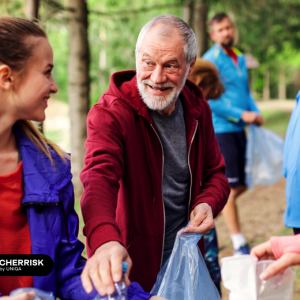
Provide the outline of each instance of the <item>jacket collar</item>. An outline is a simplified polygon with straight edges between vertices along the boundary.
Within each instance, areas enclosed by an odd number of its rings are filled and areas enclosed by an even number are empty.
[[[227,51],[225,51],[227,50],[223,48],[217,44],[216,44],[213,46],[217,49],[216,50],[221,52],[226,55],[228,55]],[[232,47],[233,52],[238,56],[242,56],[244,54],[241,51],[234,47]]]
[[[146,105],[143,101],[139,93],[137,86],[136,71],[134,70],[125,71],[114,73],[111,77],[111,81],[110,85],[108,89],[103,96],[107,95],[111,95],[123,101],[133,109],[136,113],[152,123],[152,119],[150,115],[149,110]],[[185,85],[182,90],[179,97],[182,101],[184,110],[186,114],[192,118],[197,119],[200,117],[202,110],[202,105],[201,101],[205,101],[201,92],[198,86],[197,86],[189,80],[187,80]]]
[[[54,164],[52,164],[49,158],[45,154],[38,150],[36,146],[33,143],[16,124],[13,129],[22,156],[23,164],[23,194],[22,205],[35,204],[56,205],[59,201],[59,193],[70,181],[72,177],[70,170],[70,162],[68,161],[65,163],[57,154],[54,150],[50,150],[53,158]]]

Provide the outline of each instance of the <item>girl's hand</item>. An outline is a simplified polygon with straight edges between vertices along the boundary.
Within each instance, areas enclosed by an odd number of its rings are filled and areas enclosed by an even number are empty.
[[[266,268],[260,275],[260,279],[262,280],[266,280],[276,275],[281,272],[282,272],[287,268],[291,266],[299,265],[300,263],[300,253],[296,253],[290,252],[291,253],[286,253],[284,254],[277,260]],[[252,249],[250,254],[257,257],[260,260],[265,260],[270,259],[274,260],[275,258],[271,248],[271,244],[270,241],[269,241],[255,247]]]

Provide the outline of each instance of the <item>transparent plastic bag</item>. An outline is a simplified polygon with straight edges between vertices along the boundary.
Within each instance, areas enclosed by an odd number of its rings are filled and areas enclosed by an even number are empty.
[[[224,287],[230,291],[229,300],[239,300],[243,299],[250,300],[293,300],[293,290],[295,271],[291,267],[286,269],[283,273],[277,275],[265,281],[259,278],[260,274],[266,269],[268,265],[274,262],[273,260],[257,261],[256,257],[249,255],[245,255],[241,256],[227,257],[222,259],[221,274]]]
[[[259,127],[255,125],[249,125],[246,150],[246,165],[245,169],[246,179],[245,179],[247,187],[252,187],[255,185],[271,185],[277,182],[283,175],[283,167],[284,145],[284,139],[279,135],[267,129]]]
[[[210,277],[203,258],[197,244],[203,234],[187,233],[182,233],[181,229],[177,234],[172,252],[169,258],[164,265],[157,276],[157,280],[151,291],[154,294],[165,298],[169,300],[221,300],[218,291]]]
[[[47,292],[39,289],[33,288],[18,288],[10,293],[10,296],[15,296],[25,292],[34,292],[35,294],[35,296],[33,300],[55,300],[54,296],[52,292]]]

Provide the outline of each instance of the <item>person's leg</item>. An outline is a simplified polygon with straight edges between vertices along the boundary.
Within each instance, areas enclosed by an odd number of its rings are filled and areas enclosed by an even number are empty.
[[[221,275],[219,261],[218,255],[219,251],[217,237],[216,229],[214,227],[209,233],[204,236],[205,252],[205,262],[211,278],[220,294],[221,296]]]
[[[300,234],[300,228],[293,228],[294,233],[295,235]]]
[[[237,234],[240,233],[240,226],[236,204],[236,200],[240,195],[246,191],[247,187],[243,185],[237,187],[231,188],[231,190],[227,203],[222,212],[223,215],[227,226],[231,235]]]
[[[249,250],[244,236],[241,232],[236,203],[237,198],[248,189],[245,184],[245,161],[246,141],[245,132],[237,132],[224,135],[217,139],[226,164],[226,172],[225,174],[231,187],[231,192],[226,205],[222,212],[224,216],[226,224],[229,230],[233,245],[236,254],[249,254]]]

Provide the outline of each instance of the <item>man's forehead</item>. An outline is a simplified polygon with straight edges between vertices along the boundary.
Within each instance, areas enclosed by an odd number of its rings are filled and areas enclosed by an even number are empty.
[[[226,26],[231,25],[232,25],[231,20],[230,22],[229,18],[225,17],[224,19],[219,22],[216,21],[211,24],[213,25],[211,25],[213,30],[219,29]]]
[[[154,32],[148,32],[145,36],[141,45],[140,53],[145,57],[149,56],[153,56],[154,54],[159,52],[160,53],[166,56],[174,56],[172,57],[177,58],[180,56],[184,54],[184,44],[181,39],[180,36],[172,36],[174,35],[166,36],[162,36],[153,31]]]
[[[175,56],[177,55],[171,52],[165,51],[164,55],[168,61],[174,61],[178,62],[178,58],[177,56],[179,55]],[[149,58],[153,58],[153,54],[152,56],[151,54],[144,51],[142,51],[142,57]]]

